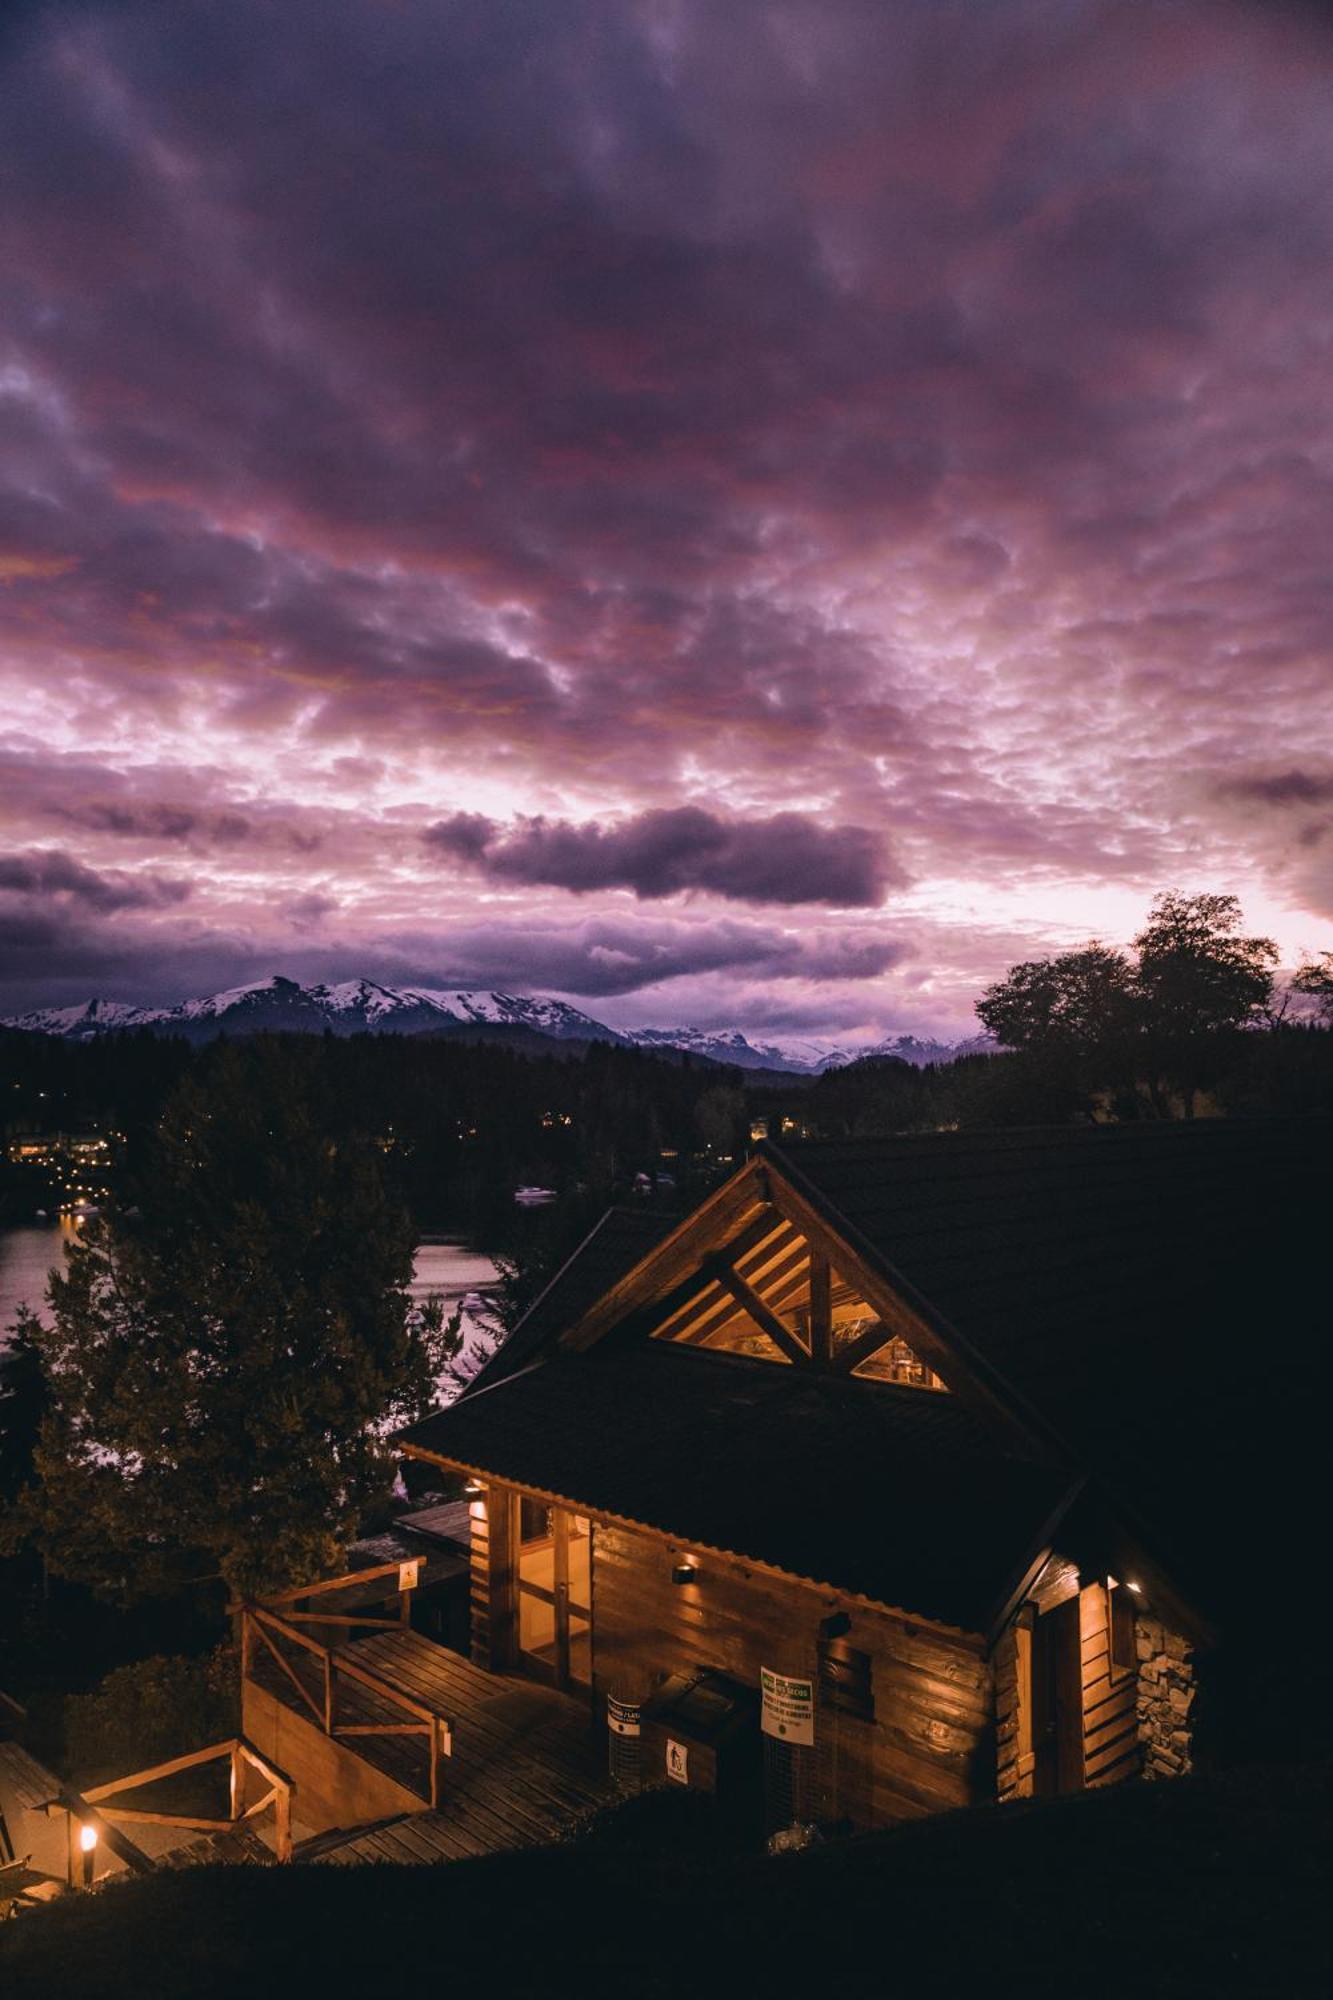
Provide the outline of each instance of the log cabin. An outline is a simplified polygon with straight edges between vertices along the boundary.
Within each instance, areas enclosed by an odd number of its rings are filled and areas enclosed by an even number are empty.
[[[1069,1791],[1189,1771],[1197,1753],[1198,1694],[1220,1645],[1254,1622],[1254,1576],[1300,1575],[1291,1529],[1301,1510],[1274,1439],[1294,1439],[1323,1388],[1321,1239],[1330,1121],[1317,1119],[943,1134],[783,1147],[767,1142],[683,1222],[614,1211],[593,1231],[460,1401],[401,1433],[401,1451],[463,1481],[471,1498],[472,1662],[484,1672],[564,1691],[606,1732],[610,1766],[622,1787],[676,1782],[715,1792],[775,1828],[796,1823],[860,1829],[985,1800]]]

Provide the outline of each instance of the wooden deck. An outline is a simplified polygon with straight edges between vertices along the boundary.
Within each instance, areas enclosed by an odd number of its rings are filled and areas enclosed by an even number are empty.
[[[413,1735],[363,1736],[337,1738],[339,1754],[363,1759],[418,1796],[430,1825],[425,1845],[411,1833],[411,1820],[391,1847],[367,1831],[346,1859],[467,1858],[551,1841],[576,1817],[614,1797],[586,1703],[518,1677],[486,1671],[409,1629],[365,1636],[342,1649],[342,1655],[446,1720],[452,1735],[452,1754],[442,1761],[439,1810],[426,1815],[429,1792],[425,1739]],[[359,1682],[340,1682],[338,1726],[403,1723],[403,1711]],[[310,1727],[317,1726],[290,1683],[263,1649],[256,1649],[250,1678]],[[316,1702],[322,1697],[322,1678],[318,1664],[297,1654],[290,1661]]]

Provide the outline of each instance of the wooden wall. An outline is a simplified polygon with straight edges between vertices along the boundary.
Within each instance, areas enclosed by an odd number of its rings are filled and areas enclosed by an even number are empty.
[[[509,1489],[493,1485],[484,1499],[471,1504],[471,1657],[476,1664],[489,1670],[500,1670],[512,1664],[513,1636],[510,1628],[513,1590]]]
[[[1035,1763],[1032,1720],[1031,1677],[1034,1621],[1074,1595],[1078,1596],[1082,1722],[1083,1781],[1086,1786],[1104,1786],[1138,1774],[1142,1763],[1137,1710],[1138,1678],[1135,1671],[1112,1660],[1109,1596],[1102,1580],[1083,1582],[1075,1565],[1057,1555],[1051,1559],[1009,1628],[997,1643],[994,1654],[997,1731],[997,1795],[1002,1798],[1032,1795]]]
[[[871,1657],[874,1721],[847,1714],[816,1716],[818,1769],[836,1774],[835,1810],[874,1825],[914,1817],[994,1796],[990,1671],[981,1639],[955,1635],[882,1611],[850,1606],[818,1587],[752,1570],[738,1559],[694,1551],[640,1531],[599,1524],[595,1528],[593,1573],[594,1677],[597,1694],[641,1701],[670,1672],[709,1667],[757,1688],[760,1668],[816,1677],[818,1624],[836,1610],[851,1611],[846,1643]],[[698,1579],[691,1585],[672,1584],[672,1564],[686,1557],[697,1559]]]
[[[1080,1591],[1080,1629],[1082,1664],[1084,1768],[1086,1786],[1108,1785],[1138,1774],[1141,1766],[1136,1712],[1137,1674],[1134,1667],[1118,1667],[1111,1658],[1108,1591],[1100,1580],[1086,1584]]]
[[[306,1834],[422,1811],[422,1799],[298,1714],[270,1692],[247,1678],[242,1685],[242,1730],[247,1740],[293,1781],[292,1815]]]

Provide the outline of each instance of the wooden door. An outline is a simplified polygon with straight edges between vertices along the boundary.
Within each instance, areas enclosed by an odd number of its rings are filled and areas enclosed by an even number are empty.
[[[1040,1796],[1082,1789],[1084,1782],[1080,1612],[1077,1594],[1036,1617],[1032,1643],[1032,1693],[1034,1790]]]
[[[522,1672],[561,1688],[591,1687],[591,1641],[592,1529],[587,1518],[545,1503],[515,1496],[517,1561],[516,1584],[516,1654]]]

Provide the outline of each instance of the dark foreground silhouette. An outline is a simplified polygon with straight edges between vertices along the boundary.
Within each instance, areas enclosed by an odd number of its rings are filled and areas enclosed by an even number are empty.
[[[1333,1990],[1333,1946],[1327,1921],[1327,1858],[1333,1846],[1333,1768],[1309,1767],[1236,1772],[1037,1804],[978,1809],[772,1861],[728,1852],[693,1798],[640,1801],[565,1846],[438,1868],[296,1866],[290,1869],[197,1869],[128,1882],[27,1915],[0,1933],[0,1989],[9,2000],[61,1995],[173,2000],[317,1993],[325,2000],[408,1992],[517,1996],[797,1995],[988,1994],[1313,1996]]]

